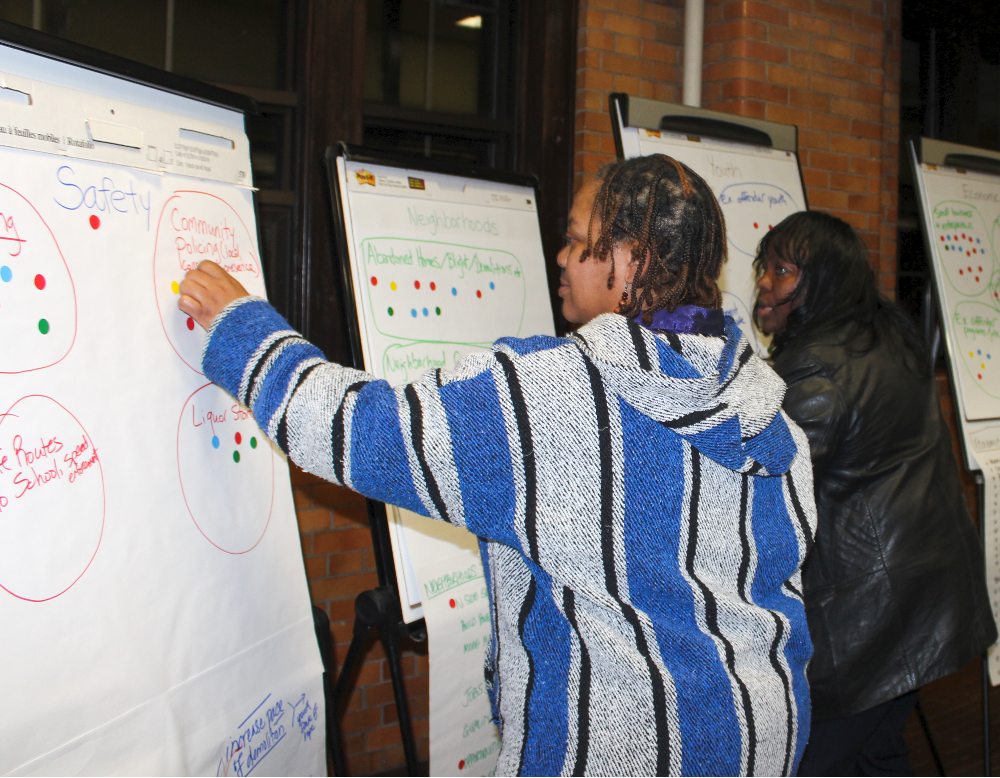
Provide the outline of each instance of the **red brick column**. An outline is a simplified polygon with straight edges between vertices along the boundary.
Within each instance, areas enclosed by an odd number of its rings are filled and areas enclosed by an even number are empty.
[[[605,163],[616,159],[608,106],[608,95],[613,92],[622,92],[638,97],[669,102],[680,102],[682,81],[681,62],[683,31],[683,6],[673,2],[669,3],[660,0],[580,0],[579,15],[575,172],[577,181]]]
[[[817,0],[725,0],[706,4],[703,107],[795,125],[799,127],[799,154],[809,208],[829,211],[853,224],[869,246],[885,291],[894,289],[898,162],[900,23],[900,0],[882,3]]]

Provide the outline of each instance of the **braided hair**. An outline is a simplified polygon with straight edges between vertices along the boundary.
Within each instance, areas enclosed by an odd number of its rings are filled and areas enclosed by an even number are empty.
[[[596,173],[600,186],[595,196],[587,232],[587,245],[579,261],[593,257],[602,262],[610,259],[614,245],[624,242],[632,243],[631,258],[636,268],[631,284],[626,286],[618,312],[630,318],[640,316],[649,325],[656,310],[672,311],[684,303],[713,308],[721,308],[721,296],[717,280],[727,256],[725,221],[716,197],[703,179],[684,164],[666,155],[656,154],[625,159],[605,166]],[[610,290],[615,282],[615,263],[611,262],[607,283]]]

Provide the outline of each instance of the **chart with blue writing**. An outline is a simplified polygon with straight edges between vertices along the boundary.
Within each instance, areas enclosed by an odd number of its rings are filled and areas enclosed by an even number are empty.
[[[240,113],[183,100],[131,84],[112,89],[113,78],[0,46],[0,230],[0,543],[0,618],[5,626],[0,656],[5,672],[0,774],[326,774],[322,675],[285,457],[266,439],[246,409],[207,380],[199,366],[206,333],[176,307],[185,271],[207,258],[227,267],[253,294],[265,294],[249,177],[249,157]],[[232,138],[227,148],[178,137],[180,127],[201,129],[207,138]]]

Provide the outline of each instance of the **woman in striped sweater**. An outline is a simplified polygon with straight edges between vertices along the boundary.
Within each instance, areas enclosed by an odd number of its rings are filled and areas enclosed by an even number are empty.
[[[724,222],[714,196],[703,180],[681,163],[660,155],[613,163],[585,185],[573,201],[565,247],[559,252],[563,314],[580,329],[566,338],[500,339],[489,352],[469,356],[452,371],[436,370],[410,385],[394,387],[363,372],[329,363],[264,301],[251,297],[216,265],[205,262],[182,283],[180,307],[211,332],[204,356],[204,372],[253,411],[258,423],[299,466],[372,497],[465,527],[479,537],[491,596],[492,642],[485,671],[501,742],[499,774],[788,774],[794,771],[808,735],[810,717],[805,668],[812,651],[800,595],[799,570],[816,526],[806,439],[780,410],[785,387],[721,310],[717,278],[727,249]]]

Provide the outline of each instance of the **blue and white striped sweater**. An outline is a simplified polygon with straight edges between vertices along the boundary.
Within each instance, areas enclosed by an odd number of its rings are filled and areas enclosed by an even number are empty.
[[[251,408],[260,426],[303,468],[380,500],[465,526],[480,538],[492,601],[493,639],[486,674],[502,737],[499,774],[789,774],[795,769],[808,735],[809,709],[805,667],[811,651],[799,589],[799,568],[812,539],[816,519],[806,438],[779,410],[784,386],[728,321],[726,338],[653,333],[617,315],[600,316],[572,337],[498,341],[491,352],[469,356],[452,372],[437,371],[397,389],[365,373],[328,363],[263,301],[247,298],[229,307],[214,323],[203,361],[206,374]]]

